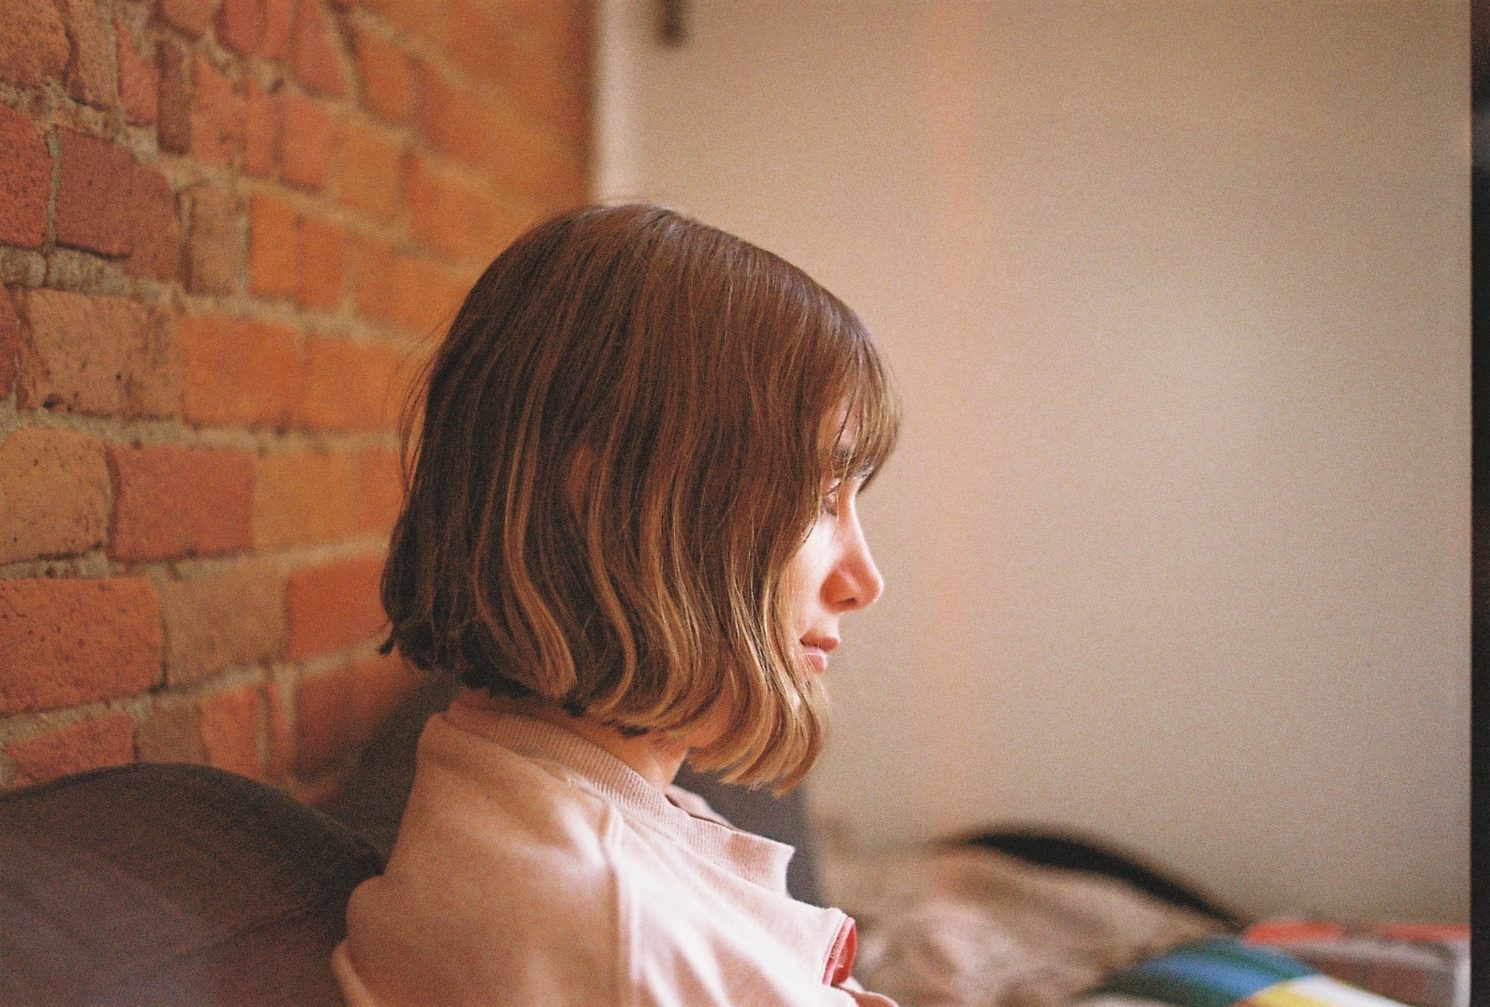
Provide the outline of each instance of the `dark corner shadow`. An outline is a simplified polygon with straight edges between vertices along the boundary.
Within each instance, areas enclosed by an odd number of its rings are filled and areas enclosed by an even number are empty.
[[[1472,1004],[1490,1004],[1490,894],[1490,852],[1486,827],[1490,824],[1490,774],[1485,771],[1490,758],[1490,613],[1490,403],[1485,392],[1490,385],[1490,257],[1490,0],[1471,0],[1472,110],[1472,331],[1473,460],[1472,477],[1472,585],[1471,898]]]

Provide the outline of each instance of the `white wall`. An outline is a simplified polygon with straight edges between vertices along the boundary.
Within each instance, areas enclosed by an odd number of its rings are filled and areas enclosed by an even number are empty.
[[[1466,3],[978,3],[847,0],[693,0],[688,44],[665,50],[650,35],[651,3],[606,0],[601,46],[600,194],[665,200],[789,257],[856,306],[879,336],[902,388],[907,420],[900,452],[863,501],[866,528],[890,588],[876,609],[846,622],[848,641],[831,669],[837,734],[809,787],[815,809],[877,847],[1010,820],[1073,826],[1144,852],[1246,911],[1464,919],[1468,918],[1469,508],[1468,16]]]

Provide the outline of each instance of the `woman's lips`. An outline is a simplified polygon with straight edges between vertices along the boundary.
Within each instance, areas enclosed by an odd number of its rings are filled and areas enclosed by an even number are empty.
[[[840,642],[835,638],[801,639],[804,656],[811,667],[819,674],[823,673],[827,670],[828,662],[828,653],[837,647]]]

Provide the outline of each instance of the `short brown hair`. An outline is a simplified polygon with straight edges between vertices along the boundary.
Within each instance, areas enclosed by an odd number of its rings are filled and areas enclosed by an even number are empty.
[[[825,738],[825,694],[797,652],[780,587],[782,573],[816,518],[825,475],[868,477],[890,453],[897,433],[897,411],[885,370],[865,327],[850,309],[795,266],[734,236],[657,206],[573,209],[528,231],[494,261],[470,292],[431,363],[422,395],[422,435],[405,425],[407,500],[393,534],[381,590],[395,646],[418,667],[453,670],[467,685],[511,696],[542,696],[630,732],[689,733],[724,706],[726,725],[717,741],[693,753],[692,762],[743,782],[796,782],[809,769]]]

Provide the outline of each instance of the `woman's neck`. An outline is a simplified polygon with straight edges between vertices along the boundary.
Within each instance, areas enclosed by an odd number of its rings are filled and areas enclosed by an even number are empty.
[[[672,782],[689,750],[686,743],[665,739],[653,733],[634,736],[625,735],[615,728],[588,717],[574,717],[553,701],[544,699],[517,700],[490,694],[484,690],[464,689],[455,702],[474,707],[527,716],[558,726],[595,744],[620,760],[659,790],[665,790]]]

